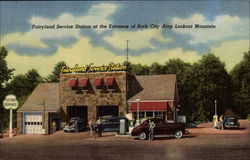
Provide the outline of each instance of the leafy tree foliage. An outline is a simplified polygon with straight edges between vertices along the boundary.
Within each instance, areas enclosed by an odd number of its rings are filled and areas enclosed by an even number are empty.
[[[250,113],[250,51],[249,51],[244,54],[244,57],[242,61],[234,67],[230,74],[232,78],[233,88],[232,95],[234,104],[233,102],[233,104],[232,109],[245,119],[248,113]]]
[[[0,102],[3,101],[6,95],[6,91],[5,87],[7,82],[11,77],[13,73],[14,69],[9,69],[7,65],[7,63],[5,59],[7,57],[8,53],[8,51],[4,48],[6,47],[1,47],[0,50]],[[7,122],[5,121],[8,121],[6,117],[8,111],[4,109],[2,103],[1,103],[0,104],[0,132],[2,131],[5,126],[4,126]]]
[[[20,74],[16,76],[14,76],[12,80],[6,85],[6,93],[8,94],[12,94],[16,95],[17,99],[19,103],[19,106],[22,106],[24,102],[25,102],[29,95],[35,88],[41,81],[42,83],[42,78],[37,71],[38,70],[32,69],[25,74]],[[7,112],[4,116],[3,121],[3,125],[5,128],[8,124],[9,117]],[[15,128],[16,122],[16,111],[17,110],[13,111],[13,125]]]
[[[214,113],[214,103],[217,99],[218,109],[218,114],[221,114],[225,108],[229,106],[230,102],[230,78],[225,68],[225,64],[220,61],[218,57],[216,57],[212,54],[208,54],[203,56],[201,60],[193,65],[193,79],[192,77],[194,89],[192,93],[192,98],[195,102],[193,104],[195,108],[194,119],[205,121],[203,120],[211,120]]]
[[[179,59],[169,59],[171,60],[167,61],[163,67],[163,73],[166,74],[176,74],[177,79],[177,83],[179,99],[180,110],[178,114],[185,115],[186,115],[187,119],[187,121],[192,121],[193,113],[195,112],[192,104],[193,102],[191,96],[192,92],[194,89],[193,85],[192,84],[192,65],[183,61]]]
[[[62,61],[58,62],[55,66],[54,69],[50,75],[49,73],[49,76],[45,78],[45,81],[48,82],[58,83],[59,81],[61,70],[62,67],[67,65],[66,64],[64,61]]]
[[[149,68],[149,74],[152,75],[162,74],[163,73],[162,70],[162,65],[158,64],[160,63],[155,62],[151,64]]]
[[[1,91],[2,91],[4,83],[5,83],[11,78],[12,74],[12,72],[15,70],[13,69],[8,69],[7,63],[5,59],[8,53],[8,51],[4,48],[6,47],[1,47],[0,50],[0,87]]]
[[[136,74],[137,75],[148,75],[149,73],[149,67],[146,65],[141,65],[140,63],[138,64],[132,64],[131,67],[131,72]]]
[[[16,76],[14,76],[11,82],[7,84],[7,88],[9,93],[11,94],[15,94],[18,98],[29,95],[35,88],[38,84],[42,82],[42,78],[39,73],[34,69],[32,69],[25,74],[20,74]]]

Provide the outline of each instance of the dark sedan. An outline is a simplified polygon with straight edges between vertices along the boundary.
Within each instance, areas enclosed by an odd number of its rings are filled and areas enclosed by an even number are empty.
[[[164,119],[160,118],[152,118],[154,119],[150,119],[155,123],[154,134],[155,135],[174,135],[176,139],[177,138],[182,138],[185,133],[185,123],[166,123],[166,121]],[[139,138],[139,139],[143,140],[147,139],[149,131],[149,120],[145,120],[142,124],[134,128],[131,133],[132,136],[138,136]]]
[[[224,124],[223,122],[224,128],[239,128],[240,126],[239,122],[238,121],[237,117],[233,116],[225,116],[224,119]]]
[[[125,127],[126,131],[128,131],[129,121],[126,117],[111,117],[106,120],[102,122],[100,123],[102,124],[94,124],[93,126],[94,130],[100,129],[101,132],[118,132],[119,134],[120,126],[120,120],[124,120],[125,122]]]

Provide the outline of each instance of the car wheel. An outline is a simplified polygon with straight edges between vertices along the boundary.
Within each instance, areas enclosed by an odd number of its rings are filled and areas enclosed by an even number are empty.
[[[178,139],[183,137],[183,132],[179,130],[175,132],[175,138],[179,138]]]
[[[147,138],[147,134],[145,132],[141,132],[141,134],[140,132],[138,138],[141,140],[145,140]]]

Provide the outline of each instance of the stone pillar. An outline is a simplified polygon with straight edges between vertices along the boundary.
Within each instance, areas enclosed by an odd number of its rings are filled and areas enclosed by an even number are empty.
[[[17,134],[22,134],[23,132],[23,116],[22,112],[17,112]]]

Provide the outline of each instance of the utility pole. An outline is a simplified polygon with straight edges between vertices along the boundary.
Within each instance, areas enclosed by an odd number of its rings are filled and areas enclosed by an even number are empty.
[[[127,66],[128,68],[128,55],[129,47],[128,46],[129,40],[125,40],[127,43],[127,48],[126,49],[127,53],[126,51],[127,55],[126,56]]]

